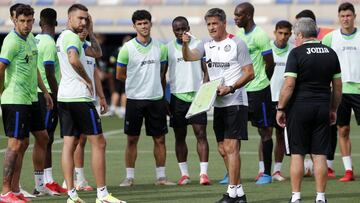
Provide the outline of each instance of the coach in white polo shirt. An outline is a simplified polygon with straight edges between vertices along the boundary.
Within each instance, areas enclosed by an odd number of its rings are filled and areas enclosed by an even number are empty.
[[[242,203],[247,201],[241,184],[240,175],[240,140],[248,140],[247,129],[247,108],[248,104],[246,91],[243,86],[248,82],[254,78],[254,73],[251,59],[249,55],[247,47],[243,41],[231,34],[228,34],[226,30],[226,16],[224,11],[218,8],[213,8],[206,13],[205,19],[209,33],[212,39],[200,44],[194,49],[190,50],[189,45],[190,36],[183,34],[183,55],[185,60],[192,61],[201,59],[205,53],[205,57],[210,81],[223,77],[224,79],[224,84],[218,88],[218,95],[214,104],[214,124],[213,126],[218,144],[218,150],[223,156],[228,165],[229,177],[229,184],[227,192],[218,202],[221,203],[230,203],[235,202]]]

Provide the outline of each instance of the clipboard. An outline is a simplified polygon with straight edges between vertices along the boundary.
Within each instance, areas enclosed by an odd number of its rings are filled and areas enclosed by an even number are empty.
[[[218,78],[218,79],[207,82],[201,85],[199,89],[196,94],[194,99],[190,106],[190,107],[185,117],[187,119],[191,118],[191,117],[202,113],[210,110],[212,107],[216,98],[217,94],[217,90],[218,86],[222,85],[224,81],[224,79],[222,78]]]

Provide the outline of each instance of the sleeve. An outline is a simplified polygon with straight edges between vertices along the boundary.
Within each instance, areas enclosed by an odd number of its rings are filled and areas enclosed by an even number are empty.
[[[236,38],[237,46],[237,50],[238,62],[240,63],[241,67],[251,64],[252,64],[252,61],[250,56],[249,53],[247,46],[240,38]]]
[[[128,49],[126,45],[126,43],[120,50],[118,54],[117,63],[118,66],[126,67],[128,65],[129,57]]]
[[[160,44],[160,48],[161,54],[160,60],[161,64],[165,64],[164,63],[166,64],[168,61],[168,50],[166,45],[164,44]]]
[[[196,49],[197,49],[201,56],[202,58],[205,54],[205,47],[204,49],[205,42],[204,41],[200,41],[195,48]]]
[[[66,36],[64,36],[63,46],[66,52],[66,53],[71,49],[72,49],[76,50],[78,54],[80,54],[83,46],[83,41],[82,43],[79,37],[79,36],[74,33],[71,33]]]
[[[333,32],[329,32],[331,33],[326,34],[322,40],[321,39],[321,43],[329,47],[331,47],[332,38]]]
[[[57,53],[56,46],[55,44],[49,44],[46,46],[44,46],[43,61],[42,60],[43,65],[54,65],[55,63],[55,57],[57,57]]]
[[[5,38],[3,42],[2,48],[1,49],[0,58],[0,62],[4,63],[5,64],[9,65],[16,55],[18,51],[17,52],[18,48],[17,43],[13,40],[10,39],[12,38]]]
[[[264,31],[261,36],[260,34],[254,41],[256,42],[257,46],[258,47],[260,51],[262,56],[268,55],[268,54],[272,53],[272,49],[270,41],[270,39],[266,33]]]
[[[334,57],[336,61],[335,62],[336,66],[335,67],[333,78],[335,79],[336,78],[340,78],[341,76],[341,72],[340,63],[337,55],[335,51],[334,50],[334,55],[337,57]]]
[[[298,64],[296,54],[294,50],[292,50],[289,54],[286,64],[286,66],[284,76],[297,77],[298,71]]]

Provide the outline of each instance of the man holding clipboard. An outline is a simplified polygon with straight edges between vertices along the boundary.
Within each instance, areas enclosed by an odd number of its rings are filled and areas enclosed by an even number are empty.
[[[190,36],[184,33],[182,38],[183,44],[182,48],[183,56],[186,61],[193,61],[198,60],[205,56],[210,81],[220,78],[224,79],[224,83],[217,88],[217,96],[214,103],[214,129],[218,145],[218,149],[223,158],[229,172],[229,185],[226,194],[217,202],[221,203],[246,202],[246,198],[241,183],[239,171],[240,171],[240,156],[239,152],[240,146],[240,140],[247,140],[247,108],[248,104],[246,91],[243,86],[248,82],[254,78],[253,66],[245,42],[226,32],[226,16],[224,11],[218,8],[213,8],[206,13],[205,19],[211,40],[201,43],[194,49],[190,50],[189,46]]]

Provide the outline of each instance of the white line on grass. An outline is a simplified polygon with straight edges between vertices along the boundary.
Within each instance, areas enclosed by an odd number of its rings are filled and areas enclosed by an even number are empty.
[[[258,155],[258,152],[256,151],[240,151],[240,155]],[[122,154],[126,151],[124,150],[106,150],[106,153],[113,154]],[[137,153],[144,154],[151,154],[154,152],[151,150],[138,150]],[[350,156],[355,157],[360,157],[360,153],[354,153]],[[51,152],[56,153],[60,153],[63,151],[59,150],[54,150]],[[197,154],[197,151],[190,151],[187,153],[192,154]],[[175,154],[175,151],[167,151],[167,154]],[[335,153],[335,156],[341,157],[341,154],[337,153]],[[216,151],[211,151],[208,153],[213,153],[218,154],[218,152]],[[91,151],[89,150],[85,150],[85,153],[91,153]]]
[[[113,135],[123,132],[123,129],[119,129],[121,130],[112,130],[104,133],[104,137],[107,138],[112,135]],[[54,141],[53,144],[54,146],[54,144],[58,144],[63,142],[63,139],[58,139]],[[33,148],[34,146],[34,144],[30,144],[28,148],[28,150]],[[7,148],[3,148],[5,149],[1,149],[0,152],[0,153],[4,153],[5,152]],[[54,137],[61,137],[59,136],[61,135],[58,134],[54,135]],[[54,150],[53,151],[54,153]]]

